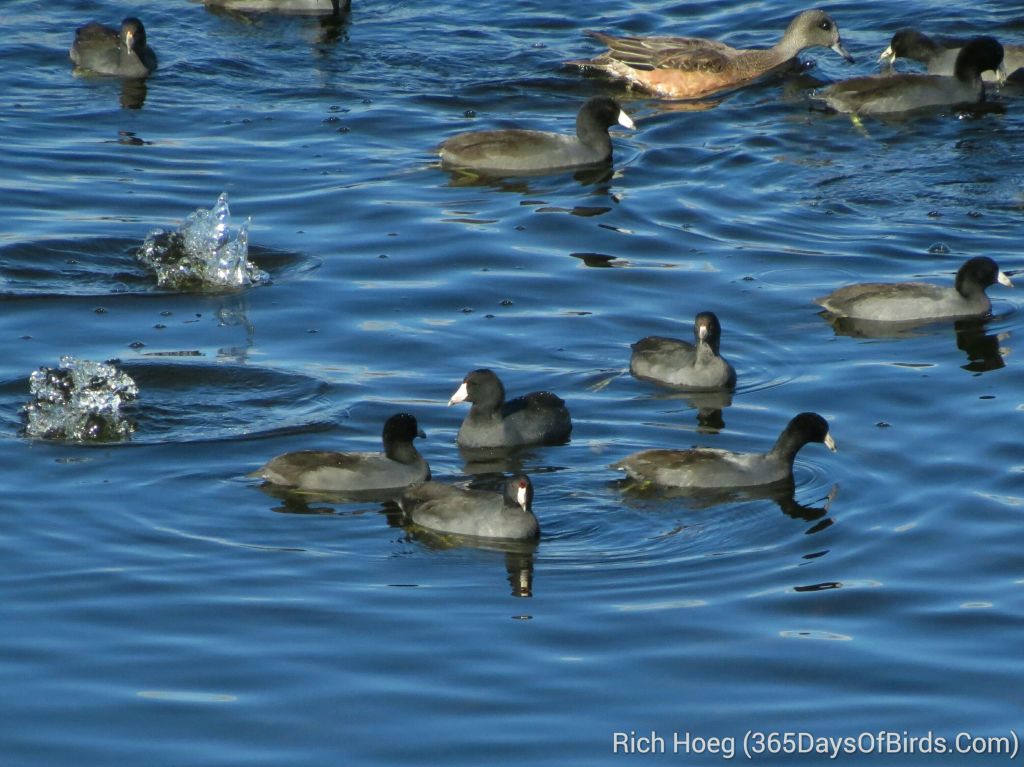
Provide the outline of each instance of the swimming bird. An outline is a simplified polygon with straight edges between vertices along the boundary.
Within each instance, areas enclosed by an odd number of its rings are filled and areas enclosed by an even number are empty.
[[[939,75],[911,74],[880,75],[851,78],[834,84],[817,92],[814,97],[825,101],[829,106],[838,111],[857,115],[895,113],[930,107],[953,106],[984,102],[985,88],[980,75],[983,71],[1000,69],[1003,57],[1003,47],[992,37],[979,37],[971,40],[958,54],[952,77]]]
[[[470,372],[448,402],[449,407],[468,400],[472,405],[459,430],[456,441],[461,448],[485,448],[514,447],[526,445],[560,443],[568,440],[572,427],[570,414],[563,400],[551,392],[533,392],[506,402],[504,386],[496,374],[488,369],[478,369]]]
[[[70,52],[70,58],[79,69],[94,73],[132,78],[145,78],[157,67],[157,57],[148,45],[144,26],[138,18],[128,17],[123,20],[119,30],[94,22],[78,28]]]
[[[506,480],[502,493],[466,489],[434,481],[417,484],[407,489],[400,498],[399,505],[411,522],[437,532],[475,537],[517,540],[533,540],[539,536],[539,524],[532,510],[533,486],[527,475],[517,475]]]
[[[254,473],[272,483],[304,491],[325,492],[369,491],[401,488],[431,478],[429,465],[413,444],[415,438],[426,438],[413,415],[400,413],[387,418],[382,431],[383,453],[371,452],[339,452],[308,450],[287,453],[274,458]]]
[[[954,287],[945,287],[923,282],[863,283],[846,286],[814,300],[833,316],[882,322],[909,322],[968,317],[987,316],[991,311],[991,302],[985,291],[996,282],[1012,288],[1011,281],[991,258],[981,256],[968,259],[957,272]]]
[[[696,98],[746,84],[792,61],[804,50],[818,46],[830,48],[852,63],[853,57],[843,48],[837,23],[823,10],[814,9],[802,12],[791,21],[778,43],[768,49],[737,49],[717,41],[700,38],[665,36],[637,36],[617,37],[600,32],[590,31],[585,33],[606,45],[608,51],[591,60],[574,60],[566,64],[604,72],[633,86],[659,96],[671,98]]]
[[[713,312],[702,312],[696,315],[694,322],[694,345],[678,339],[656,336],[646,337],[631,345],[630,371],[635,377],[664,385],[697,391],[732,388],[735,384],[736,374],[732,365],[720,356],[721,324]]]
[[[673,449],[654,449],[635,453],[612,465],[612,468],[624,471],[634,480],[663,487],[716,488],[744,487],[767,484],[792,478],[793,461],[798,451],[809,442],[821,442],[834,452],[836,447],[825,419],[816,413],[804,412],[792,418],[768,453],[742,453],[713,448]]]
[[[635,128],[633,121],[614,100],[606,96],[595,96],[586,101],[577,114],[575,135],[519,129],[477,131],[460,133],[444,141],[438,148],[443,166],[494,172],[533,172],[590,165],[611,161],[613,149],[607,129],[616,123],[631,130]]]
[[[205,5],[243,13],[260,13],[265,12],[304,15],[338,15],[350,10],[351,0],[201,0]]]
[[[940,36],[929,36],[913,28],[904,28],[893,34],[889,45],[879,56],[878,61],[891,65],[897,58],[907,58],[926,65],[928,74],[950,76],[954,75],[956,59],[967,40]],[[1024,67],[1024,46],[1004,44],[1003,70],[1009,76]],[[981,73],[984,82],[995,82],[1002,79],[999,72],[988,70]]]

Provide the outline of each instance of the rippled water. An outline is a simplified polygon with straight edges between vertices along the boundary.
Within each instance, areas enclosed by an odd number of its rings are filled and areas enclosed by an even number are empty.
[[[868,731],[1001,736],[1020,724],[1022,385],[1018,291],[993,287],[994,319],[971,327],[939,323],[893,339],[836,334],[810,300],[849,280],[949,280],[966,257],[992,255],[1011,276],[1019,267],[1023,212],[1022,105],[1007,94],[1002,113],[853,123],[811,108],[806,92],[820,82],[869,72],[892,31],[909,23],[951,35],[984,31],[1024,43],[1024,13],[992,1],[964,7],[841,3],[830,6],[857,65],[818,49],[806,74],[728,94],[702,110],[642,98],[559,65],[597,51],[581,30],[707,34],[745,45],[771,42],[802,5],[520,2],[437,5],[358,1],[346,20],[219,15],[186,0],[137,8],[162,65],[142,89],[72,75],[66,53],[75,27],[93,18],[115,24],[127,11],[107,0],[46,5],[8,0],[3,55],[0,173],[0,447],[2,451],[0,737],[4,765],[490,763],[495,755],[533,765],[613,763],[613,732],[741,737],[748,729],[849,737]],[[421,445],[437,479],[495,484],[498,470],[524,469],[533,477],[542,537],[535,551],[463,549],[408,535],[387,506],[272,496],[246,475],[274,454],[306,447],[375,449],[383,419],[400,409],[414,412],[430,438]],[[623,495],[608,464],[639,448],[698,444],[765,450],[791,415],[813,409],[828,417],[839,453],[811,444],[798,457],[793,497],[670,498]],[[435,168],[431,147],[458,130],[516,124],[570,131],[579,103],[600,91],[615,94],[638,121],[636,133],[615,132],[615,172],[608,177],[566,174],[470,185]],[[118,361],[140,388],[130,440],[93,447],[20,437],[30,373],[65,356]],[[171,228],[226,190],[237,221],[251,217],[250,256],[272,281],[244,291],[187,295],[159,289],[133,254],[152,228]],[[444,406],[467,371],[484,365],[499,371],[511,393],[550,388],[568,401],[576,425],[569,445],[528,450],[503,463],[467,462],[453,444],[464,409]],[[627,375],[629,344],[649,333],[688,338],[697,311],[715,310],[740,383],[731,403],[702,403],[658,390]],[[923,757],[849,754],[845,763],[920,764]],[[719,757],[665,754],[664,761],[714,763]]]

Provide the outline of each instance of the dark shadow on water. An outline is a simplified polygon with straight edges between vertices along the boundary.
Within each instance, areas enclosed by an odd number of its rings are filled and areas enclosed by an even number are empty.
[[[824,309],[818,313],[833,329],[837,336],[846,336],[854,338],[907,338],[925,335],[921,330],[924,326],[935,323],[921,322],[888,322],[858,319],[836,316]]]
[[[414,524],[406,524],[405,528],[406,538],[435,551],[442,551],[460,548],[470,548],[501,553],[503,554],[507,579],[512,596],[526,598],[533,596],[534,557],[539,544],[535,541],[511,541],[438,533]]]
[[[121,92],[120,103],[123,108],[130,109],[140,109],[144,105],[147,94],[147,88],[146,79],[138,78],[124,78],[121,83]]]
[[[986,320],[961,320],[954,323],[957,347],[966,354],[968,361],[962,368],[971,372],[987,372],[1005,367],[1004,350],[1000,345],[1002,341],[1009,337],[1009,334],[990,334],[985,332]]]
[[[105,100],[113,97],[109,91],[116,83],[119,88],[119,103],[122,108],[134,110],[143,108],[147,94],[147,78],[127,78],[97,73],[85,70],[81,70],[76,67],[73,71],[75,77],[108,91],[101,97]]]
[[[435,165],[450,176],[448,187],[488,187],[499,191],[523,194],[538,194],[536,186],[529,183],[529,179],[560,177],[570,175],[581,187],[607,185],[614,179],[614,166],[609,162],[584,167],[573,171],[567,170],[549,169],[538,171],[481,171],[470,168],[449,167],[439,164]]]
[[[1007,336],[986,333],[986,325],[990,318],[969,318],[952,321],[957,347],[966,354],[968,361],[962,368],[972,372],[985,372],[1003,368],[1005,364],[1001,343]],[[883,322],[834,316],[826,311],[818,312],[832,327],[836,335],[857,338],[893,339],[918,337],[932,334],[949,324],[949,320],[938,320],[907,322]]]
[[[297,492],[264,482],[257,488],[281,504],[270,508],[271,512],[304,516],[352,516],[375,514],[383,516],[386,528],[403,531],[405,540],[413,541],[434,551],[443,551],[466,548],[503,554],[507,579],[513,597],[532,597],[533,590],[534,557],[539,545],[538,541],[519,541],[483,538],[439,533],[408,522],[397,501],[402,490],[344,494],[314,493]],[[389,492],[394,495],[390,500],[379,500],[382,495]],[[372,506],[365,505],[374,502],[374,497],[378,501]],[[357,506],[353,508],[338,509],[345,506]]]
[[[722,410],[732,405],[733,392],[728,390],[699,392],[680,390],[666,391],[651,395],[651,399],[660,400],[678,400],[686,403],[696,410],[697,432],[703,434],[716,434],[726,427]],[[646,380],[641,377],[633,376],[639,380]],[[659,383],[663,388],[671,388]]]
[[[821,506],[800,504],[795,497],[795,482],[790,478],[766,485],[738,488],[680,488],[662,487],[627,479],[613,481],[613,485],[624,494],[637,500],[680,500],[687,509],[701,510],[719,506],[763,500],[772,500],[785,515],[793,519],[816,523],[806,531],[806,535],[822,531],[834,523],[828,515],[832,503],[838,494],[838,485],[833,485],[825,496],[816,500]]]
[[[281,513],[314,514],[337,513],[332,507],[349,504],[387,504],[400,498],[405,488],[394,488],[359,491],[349,491],[342,493],[305,491],[281,486],[268,482],[263,482],[256,487],[266,495],[283,502],[281,507],[272,508],[273,511]],[[317,506],[313,504],[322,504],[325,506]]]
[[[626,262],[618,257],[600,253],[586,253],[575,252],[568,254],[572,257],[581,260],[585,266],[593,268],[612,268],[618,266],[625,265]]]
[[[471,448],[459,447],[459,452],[463,459],[463,473],[471,478],[467,486],[474,488],[501,492],[507,474],[528,473],[534,475],[562,471],[564,467],[553,465],[539,465],[541,446],[527,446],[515,448]],[[559,445],[542,446],[544,450],[558,450],[559,446],[568,444],[569,440]]]

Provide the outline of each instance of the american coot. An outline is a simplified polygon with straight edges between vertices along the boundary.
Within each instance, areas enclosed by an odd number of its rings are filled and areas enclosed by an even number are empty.
[[[362,452],[297,451],[275,457],[254,473],[272,483],[305,491],[343,493],[349,491],[363,491],[396,489],[431,478],[429,465],[413,444],[415,437],[426,438],[413,415],[402,413],[392,416],[385,422],[382,435],[384,453]]]
[[[969,259],[958,270],[954,287],[942,287],[928,283],[914,282],[890,283],[863,283],[846,286],[814,300],[833,316],[884,322],[908,322],[988,315],[991,310],[991,302],[986,293],[986,288],[996,282],[1011,288],[1012,283],[991,258],[981,256]]]
[[[94,73],[134,78],[146,78],[157,66],[157,57],[147,43],[146,33],[141,21],[133,17],[123,19],[120,30],[94,22],[78,28],[70,52],[70,57],[77,67]]]
[[[202,0],[205,5],[243,13],[260,13],[265,12],[304,15],[336,15],[350,10],[351,0]]]
[[[961,38],[931,37],[915,29],[905,28],[894,33],[889,46],[879,55],[879,61],[890,65],[898,58],[907,58],[925,65],[929,74],[949,76],[954,75],[956,58],[967,41]],[[1024,67],[1024,45],[1008,45],[1004,43],[1003,69],[1008,75]],[[982,72],[982,79],[987,82],[994,82],[1000,79],[999,73],[988,70]]]
[[[612,145],[607,129],[616,123],[630,129],[635,127],[631,119],[614,100],[606,96],[594,96],[584,103],[577,114],[575,135],[520,129],[477,131],[458,134],[444,141],[438,148],[442,164],[448,167],[466,168],[494,172],[535,172],[576,167],[607,162],[612,158]]]
[[[633,344],[630,365],[631,373],[638,378],[669,386],[697,391],[731,388],[735,385],[736,378],[735,369],[719,354],[721,327],[717,316],[711,312],[701,312],[694,318],[694,344],[676,339],[650,335]]]
[[[654,94],[671,98],[695,98],[748,83],[791,61],[804,50],[819,46],[831,48],[848,61],[854,61],[842,46],[838,27],[830,15],[821,10],[806,10],[794,18],[777,44],[767,49],[736,49],[717,41],[698,38],[666,36],[632,37],[616,37],[598,32],[586,32],[610,49],[593,60],[578,60],[566,63],[586,69],[596,69]]]
[[[563,400],[550,392],[533,392],[506,402],[503,384],[495,373],[488,369],[479,369],[470,372],[448,402],[449,406],[468,400],[472,405],[459,430],[456,441],[459,446],[467,448],[493,448],[565,442],[569,437],[572,427],[570,415]]]
[[[795,455],[807,442],[822,442],[832,451],[837,450],[826,421],[818,414],[805,412],[794,417],[782,432],[772,449],[766,453],[741,453],[711,448],[648,450],[633,454],[611,466],[625,472],[634,480],[669,487],[710,488],[742,487],[767,484],[791,478]]]
[[[814,95],[839,112],[859,114],[880,114],[904,112],[917,109],[971,104],[984,101],[985,89],[980,73],[989,70],[999,70],[1003,57],[1002,45],[992,37],[979,37],[972,40],[962,49],[956,60],[953,77],[918,74],[899,74],[888,76],[870,76],[853,78],[836,83],[821,90]]]
[[[533,540],[539,536],[539,525],[532,511],[533,487],[527,475],[518,475],[507,480],[502,493],[465,489],[437,482],[425,482],[406,489],[399,502],[404,513],[413,523],[438,532],[475,537],[517,540]]]

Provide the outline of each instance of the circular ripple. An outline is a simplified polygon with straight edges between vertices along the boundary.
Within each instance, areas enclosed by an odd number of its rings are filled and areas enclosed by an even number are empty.
[[[266,437],[289,433],[322,430],[332,421],[332,409],[342,410],[339,404],[332,408],[328,396],[332,387],[327,382],[299,374],[248,366],[181,363],[149,363],[129,362],[121,366],[138,384],[140,392],[135,442],[193,442]]]
[[[155,276],[138,262],[135,253],[143,241],[109,238],[97,238],[84,240],[60,240],[14,243],[0,247],[0,297],[30,298],[160,293],[170,292],[157,288]],[[250,245],[249,252],[251,260],[275,279],[291,271],[306,271],[318,264],[291,253]]]
[[[136,431],[125,444],[187,443],[270,437],[283,434],[321,431],[330,427],[343,413],[344,408],[331,393],[335,387],[327,382],[304,375],[248,366],[184,362],[148,362],[130,361],[117,365],[137,383],[140,393],[138,401],[123,412],[136,423]],[[27,373],[24,380],[6,382],[0,389],[5,414],[3,426],[13,432],[20,432],[22,425],[20,419],[21,407],[29,398]]]

